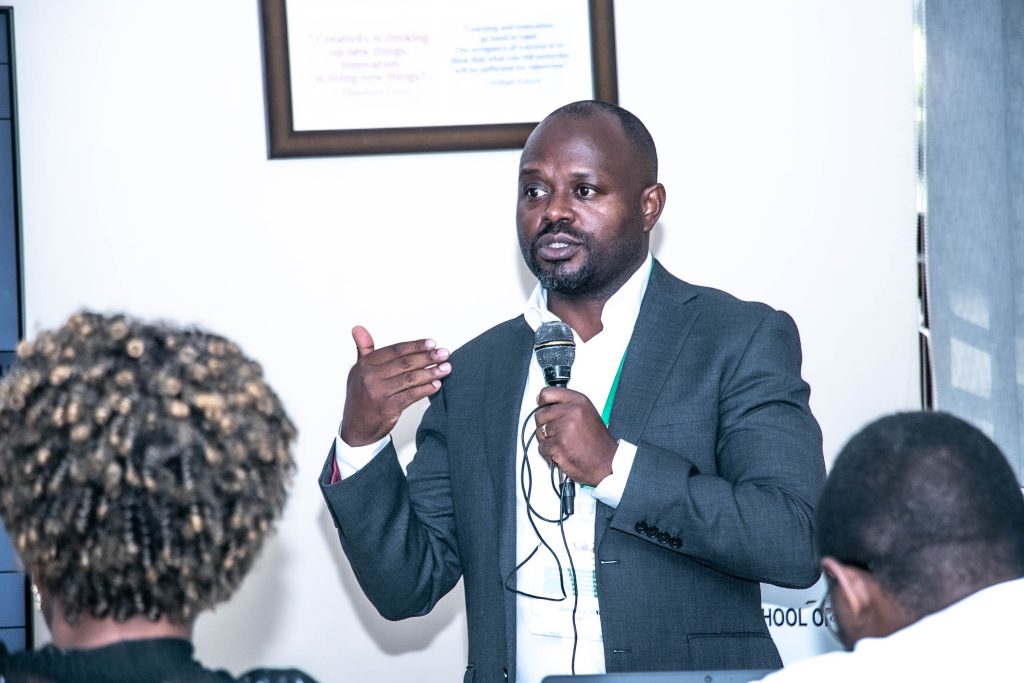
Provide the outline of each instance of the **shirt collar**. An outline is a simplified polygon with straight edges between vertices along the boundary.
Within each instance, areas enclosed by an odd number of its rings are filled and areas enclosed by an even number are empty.
[[[632,330],[648,285],[653,266],[653,257],[649,251],[642,264],[605,304],[602,313],[602,320],[605,329],[627,329]],[[527,300],[524,315],[527,322],[535,332],[545,322],[559,321],[558,317],[547,309],[547,291],[538,283]]]

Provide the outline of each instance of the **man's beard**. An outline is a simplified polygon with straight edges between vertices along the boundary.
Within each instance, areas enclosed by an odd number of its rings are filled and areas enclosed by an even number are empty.
[[[593,286],[596,274],[592,242],[589,236],[570,227],[563,221],[549,223],[529,240],[520,239],[520,247],[526,265],[546,290],[564,294],[576,294],[588,292]],[[541,237],[553,233],[564,234],[578,241],[585,257],[581,266],[577,270],[565,272],[564,266],[567,262],[557,262],[552,271],[546,272],[542,269],[536,257],[536,246]]]
[[[593,238],[588,234],[568,225],[566,221],[546,224],[534,237],[527,240],[519,240],[519,249],[527,266],[544,289],[561,294],[587,295],[601,292],[620,277],[627,263],[638,257],[637,266],[642,261],[643,237],[639,231],[626,237],[616,246],[614,256],[609,260],[609,254],[600,255],[596,251]],[[562,233],[578,242],[584,253],[583,263],[576,270],[566,270],[566,261],[557,261],[551,271],[544,271],[537,259],[537,244],[545,234]],[[618,285],[625,282],[625,277]]]

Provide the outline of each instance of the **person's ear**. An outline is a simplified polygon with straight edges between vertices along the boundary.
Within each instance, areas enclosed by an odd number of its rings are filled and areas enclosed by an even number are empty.
[[[820,562],[830,584],[830,596],[835,618],[838,624],[840,637],[847,649],[852,649],[853,645],[863,637],[880,635],[876,621],[879,597],[877,583],[870,577],[869,573],[860,568],[844,564],[833,557],[824,557]]]
[[[659,182],[644,189],[641,196],[641,203],[644,220],[643,223],[643,232],[648,233],[652,230],[659,219],[664,207],[666,199],[666,192],[664,186]]]
[[[871,606],[874,592],[871,587],[866,572],[859,568],[844,564],[832,557],[824,557],[821,562],[823,570],[832,580],[833,604],[839,596],[849,612],[850,616],[856,619],[867,612]]]

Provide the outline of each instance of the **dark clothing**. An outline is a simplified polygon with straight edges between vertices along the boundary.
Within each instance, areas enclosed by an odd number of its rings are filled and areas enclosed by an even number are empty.
[[[252,683],[316,683],[313,678],[297,670],[253,670],[236,679],[227,672],[206,669],[194,659],[192,643],[186,640],[171,638],[126,641],[94,649],[65,651],[50,645],[35,651],[27,651],[10,654],[0,642],[0,683]]]

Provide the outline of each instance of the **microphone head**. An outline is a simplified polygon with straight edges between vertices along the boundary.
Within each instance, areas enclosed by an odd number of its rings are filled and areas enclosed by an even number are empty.
[[[565,322],[544,322],[536,332],[534,349],[538,363],[544,371],[546,383],[550,386],[566,386],[570,378],[571,368],[575,358],[575,343],[572,330]]]

